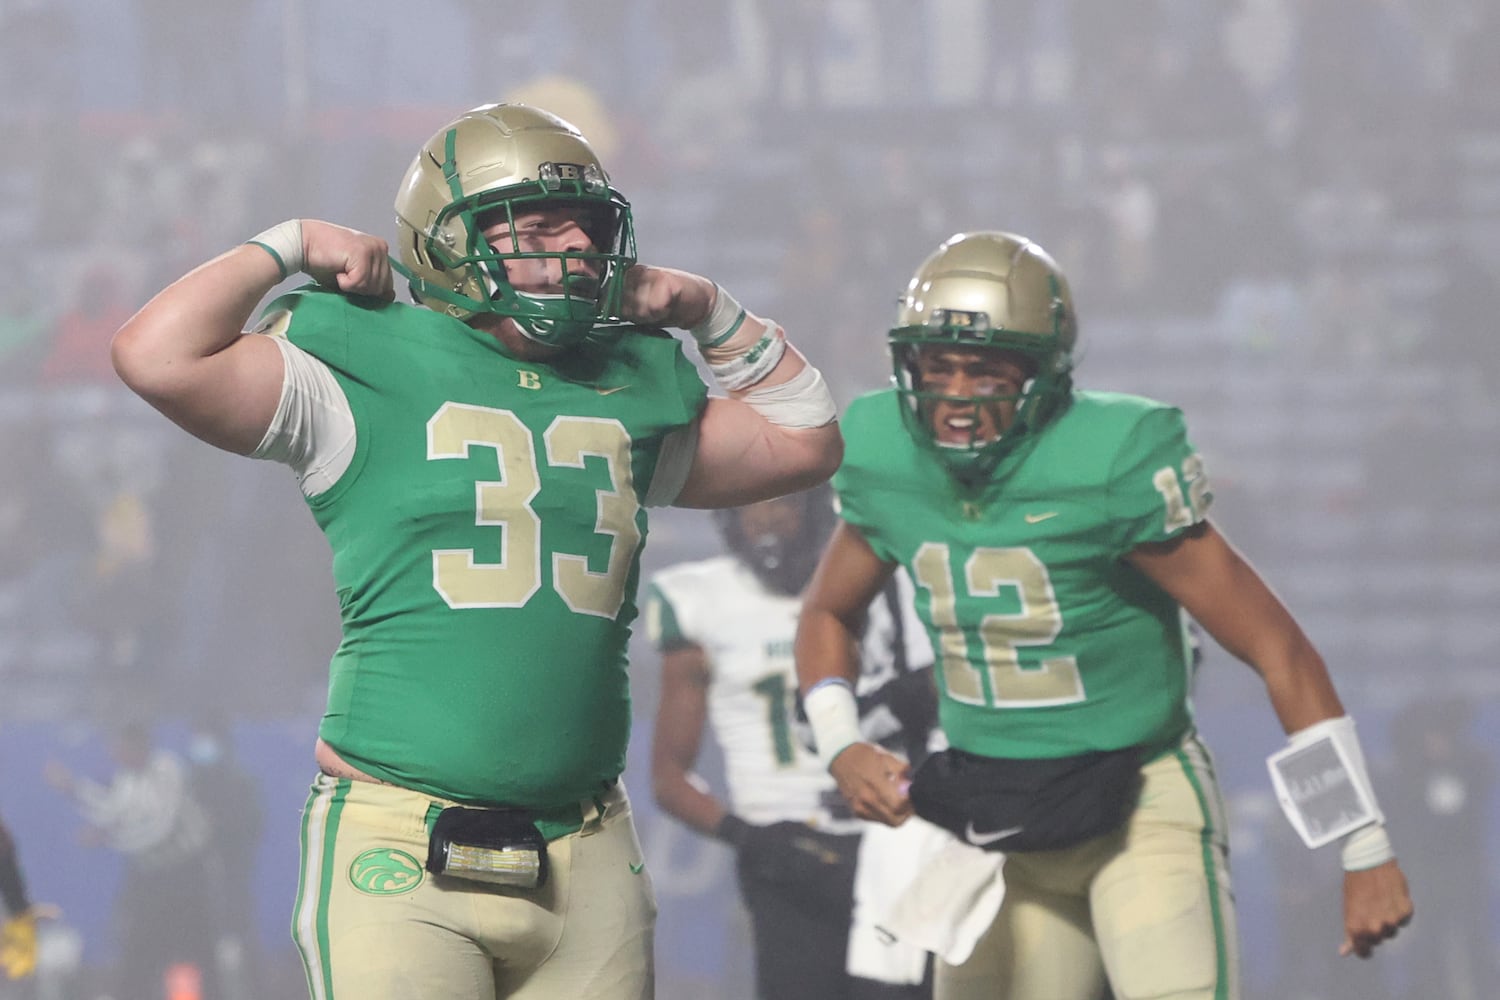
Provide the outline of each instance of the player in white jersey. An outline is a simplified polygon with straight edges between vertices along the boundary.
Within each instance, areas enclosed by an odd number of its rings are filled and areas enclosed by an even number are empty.
[[[834,523],[830,491],[823,488],[716,514],[731,554],[670,567],[653,577],[646,608],[648,632],[663,655],[663,672],[652,762],[655,793],[661,808],[689,826],[735,847],[740,888],[753,924],[758,996],[783,1000],[927,996],[926,987],[893,985],[850,975],[845,962],[863,821],[854,819],[799,723],[792,645],[800,603],[798,596]],[[884,595],[872,604],[865,635],[866,663],[862,692],[869,735],[909,754],[922,754],[936,722],[926,634],[910,616],[910,584],[899,578],[906,592]],[[705,730],[711,732],[724,757],[726,793],[721,799],[693,772]]]

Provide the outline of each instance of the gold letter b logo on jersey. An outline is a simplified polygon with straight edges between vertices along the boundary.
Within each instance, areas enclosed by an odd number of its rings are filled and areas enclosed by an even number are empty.
[[[541,389],[542,383],[539,374],[536,372],[528,370],[518,370],[518,387],[528,389]]]
[[[349,877],[352,886],[365,894],[381,896],[396,895],[412,891],[422,882],[423,870],[414,857],[402,851],[388,848],[377,848],[363,852],[350,864]]]

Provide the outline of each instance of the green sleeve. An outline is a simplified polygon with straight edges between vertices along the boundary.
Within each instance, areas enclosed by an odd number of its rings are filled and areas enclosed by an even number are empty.
[[[1115,547],[1121,555],[1143,544],[1166,541],[1205,519],[1212,497],[1201,460],[1188,440],[1183,412],[1173,407],[1161,406],[1145,411],[1122,446],[1110,470],[1109,518],[1116,529]]]

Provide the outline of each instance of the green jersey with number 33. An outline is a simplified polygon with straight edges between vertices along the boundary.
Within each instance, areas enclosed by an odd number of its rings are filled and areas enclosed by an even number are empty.
[[[1180,410],[1141,397],[1076,390],[1068,406],[1038,434],[1006,456],[983,485],[962,489],[932,452],[916,443],[904,428],[894,390],[855,399],[842,422],[847,455],[835,479],[843,518],[861,532],[879,557],[906,566],[917,586],[916,606],[937,651],[943,727],[953,747],[996,758],[1057,758],[1093,750],[1168,743],[1190,726],[1190,655],[1183,616],[1175,602],[1122,558],[1138,545],[1170,539],[1203,518],[1211,498],[1201,461],[1188,442]]]
[[[707,390],[675,339],[658,331],[630,330],[608,349],[586,346],[547,366],[510,358],[493,337],[432,311],[399,304],[365,304],[330,294],[302,290],[276,300],[267,310],[291,309],[286,337],[330,367],[353,409],[358,444],[351,464],[329,490],[307,500],[331,547],[344,636],[332,660],[329,699],[319,734],[349,762],[378,778],[459,801],[550,808],[596,794],[622,771],[630,718],[626,654],[647,520],[642,504],[666,434],[696,418]]]

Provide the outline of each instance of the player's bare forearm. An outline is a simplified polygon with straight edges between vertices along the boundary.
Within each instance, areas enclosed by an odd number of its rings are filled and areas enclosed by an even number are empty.
[[[838,679],[854,684],[858,673],[856,637],[848,622],[826,608],[805,605],[799,613],[794,649],[799,687],[804,693],[823,680]]]
[[[865,611],[895,571],[895,564],[882,561],[857,529],[841,520],[835,528],[803,597],[794,647],[800,689],[806,692],[817,682],[829,678],[841,678],[852,683],[858,672],[857,639]]]
[[[724,804],[697,784],[697,775],[678,767],[660,767],[654,761],[652,772],[653,794],[658,805],[662,810],[699,833],[710,836],[716,833],[727,812]]]
[[[654,798],[664,811],[701,833],[712,836],[727,812],[693,771],[700,750],[707,717],[708,660],[702,648],[694,644],[671,649],[663,655],[661,692],[653,735],[651,772]]]

